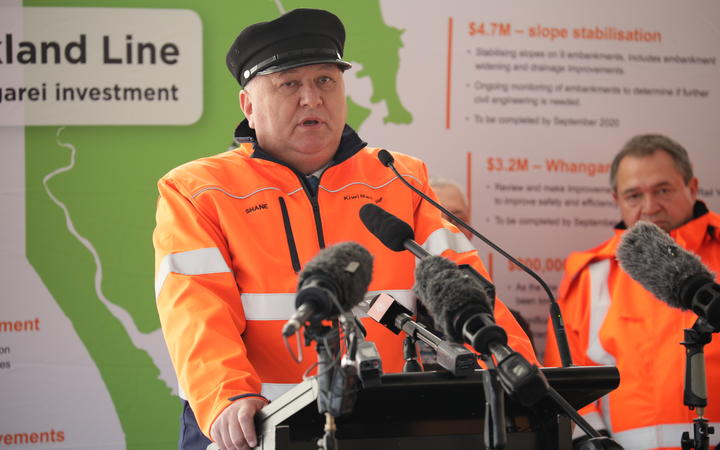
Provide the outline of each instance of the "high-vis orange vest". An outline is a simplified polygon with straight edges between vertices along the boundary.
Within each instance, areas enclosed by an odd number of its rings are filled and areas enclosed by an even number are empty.
[[[685,347],[680,344],[684,339],[683,330],[692,327],[698,317],[693,312],[676,309],[657,299],[629,276],[619,266],[614,256],[623,230],[617,229],[614,237],[592,250],[571,254],[566,263],[566,272],[560,287],[559,300],[567,331],[574,364],[580,365],[616,365],[620,374],[620,386],[598,402],[580,411],[594,427],[608,430],[616,441],[628,450],[680,448],[682,431],[688,431],[693,439],[692,420],[698,416],[683,404],[685,364]],[[682,247],[700,256],[704,264],[716,273],[720,273],[720,215],[708,211],[703,203],[697,202],[695,219],[671,232],[670,236]],[[717,335],[704,349],[706,361],[708,405],[704,414],[716,431],[710,438],[713,446],[720,442],[720,339]],[[549,326],[545,366],[560,366],[560,359]]]
[[[317,195],[311,192],[303,175],[266,156],[260,158],[250,142],[222,154],[185,164],[169,172],[158,183],[160,193],[154,242],[156,253],[156,299],[164,335],[177,375],[182,395],[189,401],[202,431],[208,436],[213,421],[230,403],[229,398],[249,394],[274,399],[302,380],[303,374],[316,359],[314,347],[304,347],[302,364],[293,361],[280,334],[283,326],[296,309],[294,303],[298,272],[323,248],[344,241],[354,241],[368,249],[374,258],[371,292],[387,292],[414,311],[416,301],[411,292],[414,280],[415,257],[409,252],[392,252],[367,230],[359,218],[359,208],[373,202],[413,226],[416,240],[431,253],[445,255],[460,263],[469,263],[488,276],[469,240],[441,218],[439,212],[401,183],[377,158],[378,149],[369,148],[347,127],[334,162],[321,174]],[[362,322],[368,330],[367,339],[377,344],[385,372],[399,372],[402,367],[402,336],[396,336],[367,317]],[[510,345],[532,361],[536,361],[530,342],[505,306],[498,300],[495,310],[496,319],[508,332]],[[426,166],[418,159],[395,153],[396,166],[404,178],[421,190],[429,194]]]

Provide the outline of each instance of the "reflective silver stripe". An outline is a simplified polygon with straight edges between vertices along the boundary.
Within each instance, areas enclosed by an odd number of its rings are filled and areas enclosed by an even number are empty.
[[[455,233],[446,228],[439,228],[429,235],[425,242],[421,246],[432,255],[439,255],[446,250],[452,250],[459,253],[476,250],[476,249],[465,236],[465,235],[459,232]]]
[[[246,195],[235,195],[230,193],[218,186],[211,186],[200,189],[191,196],[195,198],[204,193],[210,191],[218,191],[232,198],[239,199],[245,199],[265,190],[275,190],[281,192],[285,192],[274,186],[260,188]],[[398,178],[395,176],[388,181],[380,185],[375,186],[359,181],[349,183],[337,189],[329,189],[320,184],[318,188],[332,193],[336,193],[355,185],[362,185],[375,190],[383,188]],[[411,174],[403,174],[403,178],[410,178],[421,184],[421,182],[418,178]],[[293,195],[304,190],[300,187],[296,189],[285,193],[287,195]]]
[[[242,293],[241,297],[246,320],[288,320],[295,311],[295,293],[268,293],[264,294],[258,293]]]
[[[289,320],[295,311],[295,293],[242,293],[241,297],[246,320]],[[411,290],[384,290],[389,294],[409,309],[415,311],[415,298]],[[368,292],[364,298],[368,298],[380,293],[380,291],[375,292]],[[352,311],[359,317],[363,317],[365,315],[356,308]]]
[[[657,448],[680,447],[682,433],[686,431],[690,433],[691,438],[694,436],[692,423],[683,423],[679,424],[665,424],[654,426],[633,429],[617,433],[613,433],[612,437],[624,448],[636,450],[648,450]],[[710,436],[710,445],[715,447],[720,441],[720,436],[716,433]],[[707,424],[716,430],[720,429],[720,422],[714,422]]]
[[[185,275],[201,275],[206,274],[230,272],[229,268],[218,248],[212,247],[165,255],[161,262],[155,280],[155,293],[157,298],[162,287],[166,279],[170,273],[175,273]]]
[[[263,396],[272,402],[298,384],[292,383],[262,383],[261,394]]]
[[[282,190],[276,187],[269,187],[261,188],[244,196],[237,195],[231,194],[220,187],[212,186],[214,187],[207,187],[200,190],[193,194],[192,197],[195,198],[205,192],[213,190],[218,191],[232,198],[237,199],[245,199],[250,197],[260,192],[267,190],[275,190],[280,192],[284,192]],[[292,195],[298,192],[302,191],[302,187],[286,193],[286,195]]]
[[[369,184],[365,182],[351,182],[337,189],[329,189],[320,184],[319,188],[331,193],[336,193],[341,191],[354,185],[361,185],[375,190],[380,189],[388,185],[399,177],[395,176],[388,181],[380,185],[374,186]],[[418,178],[411,174],[402,174],[403,178],[410,178],[415,180],[416,182],[421,183],[421,182]]]
[[[594,411],[581,416],[596,430],[608,429],[602,416],[597,412]],[[572,435],[572,439],[576,439],[587,435],[583,429],[578,426],[575,426]]]
[[[613,431],[613,427],[612,420],[610,416],[610,394],[607,394],[600,398],[599,403],[599,409],[602,416],[606,425],[606,428],[612,436]]]
[[[589,358],[599,364],[606,365],[615,365],[615,358],[604,349],[600,340],[599,333],[606,317],[611,303],[608,284],[608,278],[612,261],[608,259],[591,264],[588,268],[590,276],[590,326],[588,340],[588,348],[586,353]],[[596,419],[603,424],[603,428],[612,434],[612,421],[610,415],[610,399],[609,394],[602,397],[599,402],[600,415]]]
[[[588,267],[590,276],[590,327],[588,339],[588,348],[586,353],[589,358],[598,364],[603,365],[615,365],[615,358],[604,349],[600,341],[599,332],[607,315],[611,302],[608,285],[608,277],[610,269],[610,260],[606,259],[592,264]]]

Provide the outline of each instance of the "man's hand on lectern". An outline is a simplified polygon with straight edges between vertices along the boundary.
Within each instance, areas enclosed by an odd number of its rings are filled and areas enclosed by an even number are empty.
[[[219,415],[211,427],[211,439],[216,442],[220,450],[246,450],[257,446],[257,436],[254,423],[254,415],[268,403],[264,399],[256,397],[248,397],[242,399],[236,400]]]

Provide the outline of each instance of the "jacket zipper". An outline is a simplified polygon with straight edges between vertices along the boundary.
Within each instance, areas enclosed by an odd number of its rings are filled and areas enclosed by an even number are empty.
[[[324,234],[321,221],[319,208],[318,197],[317,191],[314,195],[310,195],[310,200],[312,205],[318,239],[318,243],[321,250],[325,248]],[[319,189],[319,183],[318,185],[318,191]]]
[[[316,192],[312,192],[305,176],[298,174],[304,191],[308,197],[312,207],[319,247],[321,249],[325,248],[324,234],[320,215],[318,199],[318,194],[320,187],[320,177],[318,177],[318,184]]]
[[[299,258],[298,254],[287,208],[285,201],[282,197],[278,197],[279,202],[282,214],[285,231],[292,265],[293,269],[295,273],[299,273],[301,269]]]
[[[282,197],[278,197],[283,218],[283,222],[286,234],[291,261],[292,266],[295,273],[299,273],[301,269],[298,252],[293,234],[288,210],[285,202]],[[313,193],[306,179],[303,175],[296,173],[301,182],[304,191],[311,203],[318,241],[320,250],[325,248],[325,243],[323,229],[320,215],[317,191]],[[319,178],[318,180],[318,191],[319,189]]]

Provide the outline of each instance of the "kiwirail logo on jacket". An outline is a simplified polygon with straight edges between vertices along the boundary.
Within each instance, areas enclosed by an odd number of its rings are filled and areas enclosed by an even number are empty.
[[[345,195],[342,200],[356,200],[361,199],[373,201],[375,200],[372,197],[368,195],[363,193],[361,193],[357,194]]]

